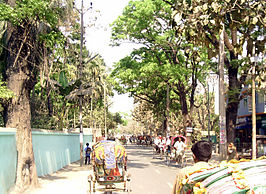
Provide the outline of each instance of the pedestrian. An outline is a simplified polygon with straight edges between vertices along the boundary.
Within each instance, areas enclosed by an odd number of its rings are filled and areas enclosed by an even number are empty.
[[[171,136],[169,137],[167,137],[166,143],[166,147],[167,153],[169,156],[171,152]]]
[[[182,194],[187,192],[183,191],[182,190],[182,180],[189,177],[186,177],[186,176],[191,174],[202,169],[207,169],[211,166],[208,163],[208,162],[211,157],[212,153],[212,149],[211,144],[207,141],[201,140],[203,141],[199,141],[194,144],[193,145],[191,149],[193,156],[194,162],[196,163],[192,166],[189,166],[182,169],[180,171],[177,175],[172,192],[172,194]]]
[[[233,143],[229,143],[227,151],[227,156],[228,154],[227,160],[229,161],[233,159],[238,159],[238,154],[236,148]]]
[[[89,147],[89,143],[86,143],[86,146],[84,150],[85,152],[85,166],[87,163],[90,164],[90,160],[91,148]]]
[[[154,140],[155,153],[159,153],[159,141],[160,143],[159,137],[156,136]]]

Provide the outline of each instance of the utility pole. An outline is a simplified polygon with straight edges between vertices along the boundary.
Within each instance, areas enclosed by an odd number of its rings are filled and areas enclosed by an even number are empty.
[[[82,85],[81,83],[79,90],[80,88],[79,101],[79,111],[80,129],[80,166],[84,165],[83,164],[83,132],[82,115]],[[80,49],[79,67],[79,79],[82,79],[83,65],[82,61],[83,51],[83,18],[83,0],[81,0],[81,32]]]
[[[226,126],[226,119],[225,102],[225,98],[224,79],[224,55],[225,57],[224,48],[224,34],[225,32],[224,25],[222,22],[222,31],[220,35],[219,46],[219,117],[220,137],[220,158],[223,160],[225,160],[227,155],[227,145]]]
[[[252,66],[252,159],[256,159],[256,110],[255,89],[255,70],[257,59],[255,48],[255,44],[254,47],[254,62]]]
[[[90,127],[92,131],[93,135],[93,142],[96,142],[96,131],[94,131],[93,126],[93,93],[91,96],[90,111]]]
[[[104,80],[104,123],[105,135],[105,139],[107,139],[107,133],[106,118],[106,85]]]
[[[209,83],[207,83],[207,87],[208,95],[207,93],[208,99],[208,140],[210,143],[210,103],[209,88]]]
[[[169,83],[167,83],[167,94],[166,109],[167,113],[165,114],[167,114],[166,123],[166,136],[167,138],[170,134],[169,119],[169,106],[170,102],[169,95]]]

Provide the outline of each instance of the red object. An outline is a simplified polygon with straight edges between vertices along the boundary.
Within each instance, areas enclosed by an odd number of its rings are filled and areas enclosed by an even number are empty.
[[[109,176],[121,176],[121,175],[118,168],[117,167],[113,169],[112,168],[110,173]]]
[[[181,135],[176,135],[178,136],[172,137],[171,141],[171,145],[174,146],[174,144],[177,140],[178,141],[179,138],[181,138],[181,141],[185,143],[186,145],[187,141],[186,137]]]

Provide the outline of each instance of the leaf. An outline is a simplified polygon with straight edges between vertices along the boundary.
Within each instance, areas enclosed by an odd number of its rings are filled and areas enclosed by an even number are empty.
[[[255,16],[252,20],[252,24],[254,24],[254,25],[258,22],[258,18],[256,17]]]
[[[181,13],[177,13],[174,18],[175,21],[178,25],[180,21],[181,21],[182,17]]]
[[[215,25],[215,20],[210,20],[210,23],[214,25]]]
[[[66,88],[68,85],[68,80],[67,79],[64,71],[61,71],[59,77],[59,82],[63,88]]]

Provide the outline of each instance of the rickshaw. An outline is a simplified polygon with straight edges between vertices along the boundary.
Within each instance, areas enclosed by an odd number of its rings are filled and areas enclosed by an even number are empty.
[[[149,135],[145,135],[143,136],[144,138],[144,142],[143,143],[147,146],[153,145],[152,144],[152,137]]]
[[[137,145],[142,145],[142,147],[145,143],[145,141],[144,136],[140,135],[137,137]]]
[[[173,159],[171,160],[176,160],[178,164],[180,164],[182,167],[183,165],[184,152],[183,154],[177,154],[176,156],[176,151],[174,147],[175,143],[179,140],[180,137],[181,139],[181,140],[186,146],[187,141],[185,136],[179,135],[172,137],[171,140],[171,147],[170,160]],[[167,163],[169,163],[168,161]]]
[[[93,149],[92,156],[93,174],[88,176],[88,181],[90,185],[89,188],[89,194],[97,191],[104,191],[104,193],[111,193],[114,191],[120,191],[129,192],[129,182],[130,180],[127,173],[127,157],[125,149],[122,145],[114,141],[104,140],[99,142],[95,145]],[[99,187],[100,188],[96,188],[96,186]]]
[[[183,141],[186,145],[187,142],[186,137],[182,135],[178,135],[173,137],[172,136],[171,142],[171,146],[175,146],[174,145],[176,142],[176,140],[177,142],[180,137],[182,142]]]
[[[228,161],[230,162],[222,161],[219,165],[211,166],[210,165],[209,169],[203,168],[191,173],[187,173],[185,177],[179,182],[181,186],[179,191],[176,192],[184,194],[200,193],[204,194],[205,193],[226,194],[224,193],[243,194],[261,194],[266,193],[266,157],[261,157],[260,159],[254,160],[241,159],[240,161],[235,159]]]

